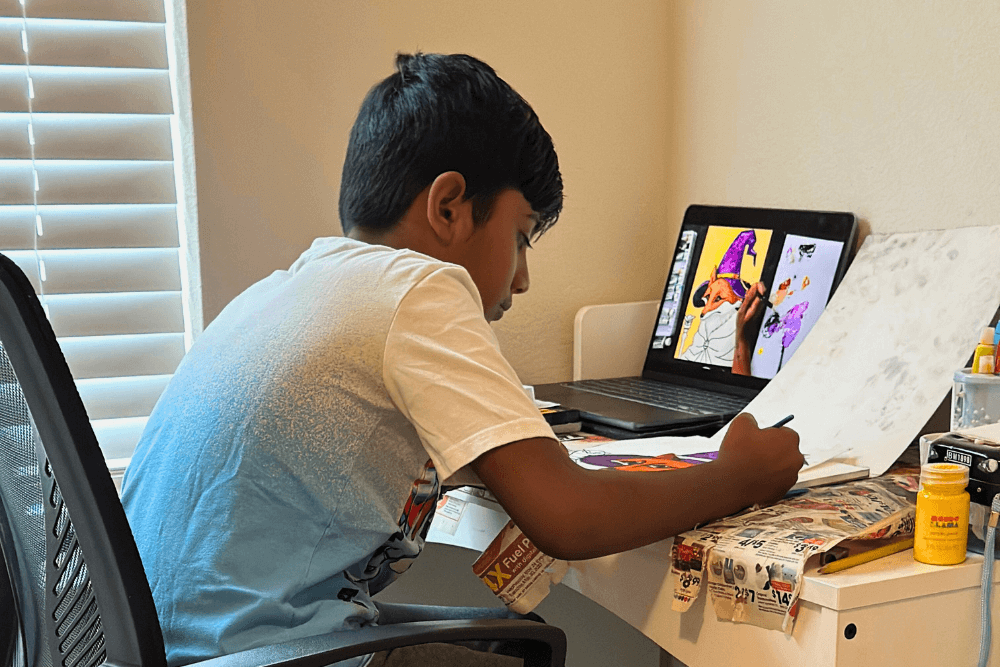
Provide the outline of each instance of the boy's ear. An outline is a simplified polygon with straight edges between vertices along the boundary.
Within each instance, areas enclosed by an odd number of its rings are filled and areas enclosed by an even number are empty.
[[[469,236],[473,232],[472,202],[465,197],[466,182],[461,173],[454,171],[449,171],[441,174],[435,178],[429,189],[427,205],[427,218],[431,229],[442,244],[449,245],[454,241]]]

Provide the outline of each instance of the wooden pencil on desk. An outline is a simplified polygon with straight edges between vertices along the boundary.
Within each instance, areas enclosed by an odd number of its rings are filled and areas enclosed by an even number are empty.
[[[912,537],[905,540],[867,551],[841,559],[833,561],[819,568],[818,572],[821,574],[827,574],[837,572],[858,565],[876,560],[899,552],[912,547],[914,543],[914,539]]]

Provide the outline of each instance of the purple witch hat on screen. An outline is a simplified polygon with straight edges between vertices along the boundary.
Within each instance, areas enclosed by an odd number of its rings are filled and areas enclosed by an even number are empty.
[[[730,284],[735,294],[741,299],[745,298],[747,286],[740,278],[741,265],[745,255],[749,255],[754,258],[755,265],[757,255],[755,250],[756,236],[754,230],[746,230],[739,233],[725,253],[717,269],[717,279],[724,279]],[[708,285],[708,281],[704,281],[695,292],[695,305],[700,306],[705,302],[701,299]],[[696,303],[700,299],[703,303]]]

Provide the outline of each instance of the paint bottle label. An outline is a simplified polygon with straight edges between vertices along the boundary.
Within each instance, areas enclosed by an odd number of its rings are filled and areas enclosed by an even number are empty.
[[[991,354],[983,354],[978,359],[978,365],[972,372],[982,374],[993,374],[995,365],[995,356]]]

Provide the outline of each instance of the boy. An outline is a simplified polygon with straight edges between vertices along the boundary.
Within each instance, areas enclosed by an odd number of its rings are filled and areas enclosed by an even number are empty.
[[[340,215],[345,237],[319,239],[286,271],[277,271],[236,298],[196,341],[155,408],[124,480],[123,499],[157,605],[171,666],[252,647],[379,622],[372,596],[399,575],[420,552],[442,480],[454,485],[478,476],[540,550],[560,559],[584,559],[638,547],[748,506],[778,499],[793,484],[802,461],[795,433],[787,429],[760,430],[747,414],[734,420],[716,462],[655,476],[584,470],[570,460],[502,355],[487,320],[497,320],[530,285],[526,257],[531,242],[555,223],[562,206],[562,183],[553,143],[530,106],[485,64],[469,56],[399,55],[396,72],[369,91],[352,130],[341,183]]]

